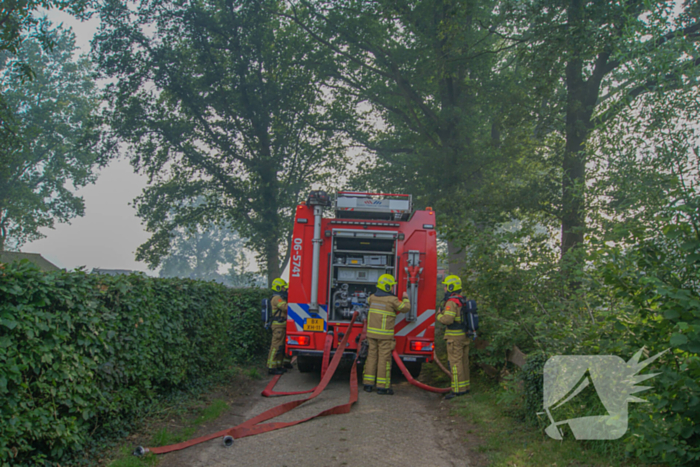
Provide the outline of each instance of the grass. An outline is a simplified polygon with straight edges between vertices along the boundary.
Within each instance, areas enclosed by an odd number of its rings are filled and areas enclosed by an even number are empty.
[[[630,460],[624,460],[621,441],[591,441],[583,442],[575,440],[571,437],[562,441],[550,439],[543,430],[528,424],[513,416],[514,404],[503,403],[507,398],[498,385],[480,372],[471,375],[471,395],[455,398],[450,401],[452,415],[460,416],[475,427],[467,432],[478,435],[483,442],[473,449],[486,457],[489,467],[532,467],[549,466],[562,467],[566,466],[589,467],[627,466],[642,465]],[[424,365],[420,379],[438,387],[449,387],[450,379],[435,365]],[[440,359],[446,365],[447,361],[444,341],[439,336],[436,340],[436,345]],[[442,332],[436,331],[441,337]]]
[[[119,450],[120,457],[108,465],[111,467],[136,467],[153,466],[157,465],[158,460],[156,456],[152,454],[148,454],[143,457],[134,457],[129,446],[124,446]]]
[[[212,403],[203,409],[201,415],[196,418],[193,423],[196,426],[217,419],[222,413],[228,409],[228,405],[222,400],[219,399],[212,401]]]
[[[219,385],[229,385],[234,377],[241,376],[247,377],[253,380],[258,380],[262,378],[259,368],[263,367],[266,359],[266,354],[247,363],[244,367],[232,366],[204,381],[159,402],[158,409],[141,421],[136,428],[141,433],[153,433],[144,446],[164,446],[181,442],[192,438],[198,426],[214,420],[221,416],[229,408],[224,400],[216,399],[202,403],[204,395],[209,394]],[[107,450],[107,445],[100,456],[109,459],[106,465],[110,467],[148,467],[158,465],[159,459],[156,455],[149,453],[142,457],[133,456],[134,444],[123,439],[115,444],[126,444],[120,448]],[[154,426],[162,426],[168,419],[171,423],[179,420],[180,428],[164,427],[154,432]]]
[[[254,380],[260,380],[262,377],[259,372],[257,368],[252,368],[248,370],[247,369],[246,373],[248,377]]]
[[[511,417],[497,401],[497,385],[486,381],[484,375],[473,378],[472,391],[469,396],[457,398],[450,401],[452,414],[460,416],[476,427],[470,431],[482,438],[483,443],[474,449],[484,454],[490,467],[588,466],[592,467],[613,466],[626,466],[639,465],[630,460],[624,460],[621,456],[621,446],[619,441],[583,442],[571,438],[558,441],[549,438],[539,429]]]
[[[192,438],[196,431],[198,426],[216,419],[224,413],[229,407],[224,400],[216,399],[207,405],[196,410],[197,416],[193,418],[182,417],[182,423],[184,427],[174,430],[168,427],[164,427],[156,432],[152,437],[150,445],[155,446],[165,446],[182,442]],[[108,465],[111,467],[136,467],[153,466],[157,465],[158,460],[156,456],[150,453],[143,457],[135,457],[129,447],[125,446],[119,452],[119,457]]]

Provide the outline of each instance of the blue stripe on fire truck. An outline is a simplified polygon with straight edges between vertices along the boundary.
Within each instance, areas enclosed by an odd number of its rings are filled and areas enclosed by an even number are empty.
[[[313,313],[309,312],[309,304],[288,303],[288,319],[291,319],[295,324],[298,331],[302,331],[307,318],[323,319],[324,323],[324,331],[327,331],[327,307],[323,305],[319,305],[319,313]]]

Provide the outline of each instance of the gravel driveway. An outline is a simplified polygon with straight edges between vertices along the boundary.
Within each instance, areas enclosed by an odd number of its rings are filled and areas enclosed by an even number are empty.
[[[375,393],[365,393],[360,385],[359,399],[349,414],[321,417],[296,426],[236,440],[232,447],[226,449],[219,438],[184,450],[164,455],[159,465],[167,467],[240,466],[298,467],[363,465],[374,466],[471,466],[466,440],[447,418],[446,402],[439,395],[420,390],[402,379],[393,385],[396,394],[392,396],[380,396]],[[197,436],[233,426],[285,401],[307,397],[306,395],[265,398],[258,395],[270,379],[266,378],[253,387],[253,393],[230,402],[231,410],[215,421],[199,429]],[[340,368],[324,392],[313,400],[271,421],[290,421],[306,417],[348,401],[350,369]],[[279,391],[294,391],[312,388],[320,381],[317,373],[302,374],[295,369],[283,376],[275,389]]]

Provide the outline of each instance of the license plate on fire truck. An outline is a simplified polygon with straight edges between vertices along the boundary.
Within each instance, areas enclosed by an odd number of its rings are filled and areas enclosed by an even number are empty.
[[[324,320],[322,319],[307,318],[303,327],[303,331],[309,331],[324,332]]]

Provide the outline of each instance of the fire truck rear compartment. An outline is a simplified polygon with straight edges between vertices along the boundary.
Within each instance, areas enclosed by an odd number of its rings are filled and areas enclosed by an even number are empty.
[[[349,322],[355,310],[366,316],[367,308],[367,299],[369,295],[375,292],[377,281],[381,275],[386,273],[394,275],[396,256],[396,233],[383,231],[351,230],[335,229],[333,233],[333,240],[330,260],[329,303],[329,322]]]

